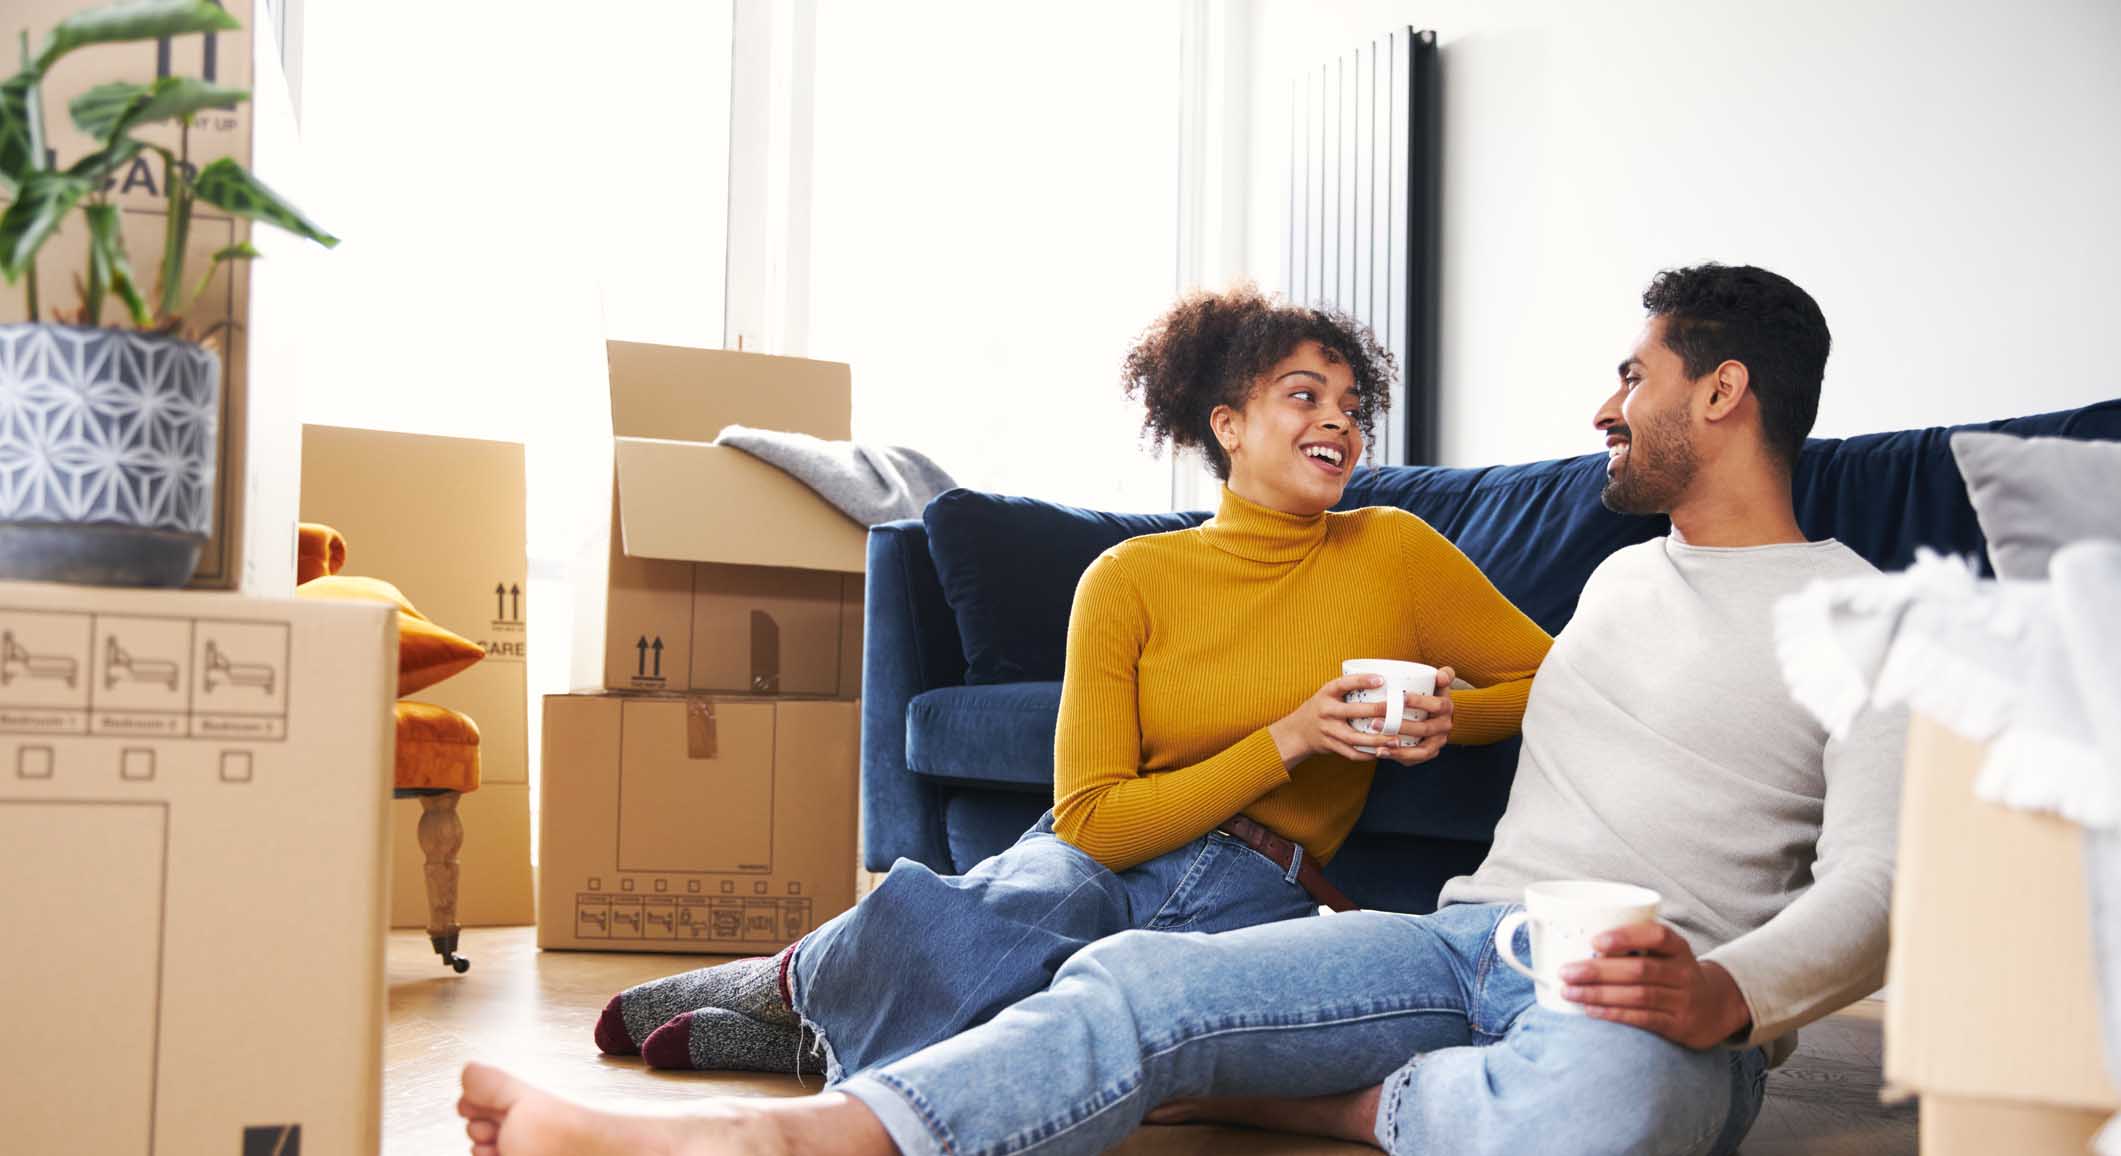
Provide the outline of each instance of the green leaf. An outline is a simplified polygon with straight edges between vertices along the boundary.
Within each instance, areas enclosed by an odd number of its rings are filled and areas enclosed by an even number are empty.
[[[182,289],[182,268],[193,208],[193,195],[182,160],[169,150],[159,146],[151,146],[162,157],[166,208],[162,264],[158,270],[155,286],[161,316],[170,317],[177,315]]]
[[[35,74],[25,71],[0,84],[0,190],[12,194],[27,174],[37,168],[42,161],[34,145],[35,134],[31,94],[38,80]]]
[[[66,170],[68,175],[82,178],[99,185],[116,171],[130,164],[146,147],[132,138],[119,138],[101,149],[82,158]]]
[[[135,126],[183,118],[207,109],[229,107],[250,97],[246,90],[216,86],[190,77],[175,76],[161,78],[147,86],[120,82],[101,85],[84,92],[68,105],[76,127],[95,140],[107,142]]]
[[[152,316],[140,291],[124,245],[120,212],[116,206],[108,204],[92,204],[85,209],[90,229],[92,262],[101,267],[104,280],[120,297],[136,327],[145,328],[151,326]]]
[[[261,254],[247,242],[239,242],[212,253],[208,267],[183,303],[183,312],[187,313],[207,289],[215,274],[224,263],[236,260],[253,260],[261,258]]]
[[[66,214],[91,188],[89,181],[67,174],[46,171],[31,173],[16,190],[16,198],[0,216],[0,271],[9,283],[15,282],[31,267],[40,248],[58,228]]]
[[[75,125],[85,134],[99,141],[108,140],[136,107],[143,107],[151,96],[151,86],[126,82],[113,82],[98,85],[82,93],[69,103],[68,109]]]
[[[237,30],[241,23],[210,0],[134,0],[72,15],[55,26],[33,68],[41,76],[61,57],[75,49],[89,45],[155,39],[167,36]]]
[[[261,221],[318,242],[328,248],[337,245],[338,239],[310,221],[231,159],[225,157],[208,164],[191,182],[193,192],[199,200],[241,217]]]

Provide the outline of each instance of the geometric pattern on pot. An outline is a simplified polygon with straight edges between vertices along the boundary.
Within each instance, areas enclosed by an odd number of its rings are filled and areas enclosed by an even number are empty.
[[[93,523],[207,535],[212,531],[220,370],[217,354],[176,338],[127,331],[41,324],[0,325],[0,522]]]

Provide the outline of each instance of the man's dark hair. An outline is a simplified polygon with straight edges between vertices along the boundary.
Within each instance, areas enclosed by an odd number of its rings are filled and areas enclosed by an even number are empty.
[[[1787,469],[1793,469],[1816,418],[1824,369],[1831,347],[1831,335],[1822,312],[1812,297],[1788,279],[1759,267],[1706,264],[1660,272],[1643,294],[1643,305],[1652,316],[1665,318],[1664,342],[1681,357],[1687,377],[1697,380],[1725,361],[1736,361],[1747,367],[1750,390],[1758,401],[1766,443]]]

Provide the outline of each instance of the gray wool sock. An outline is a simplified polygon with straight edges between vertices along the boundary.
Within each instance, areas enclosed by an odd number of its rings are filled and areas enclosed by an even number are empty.
[[[780,959],[777,955],[742,959],[641,984],[623,991],[616,997],[627,1038],[638,1049],[650,1034],[677,1015],[702,1008],[716,1008],[736,1012],[753,1021],[794,1030],[799,1020],[781,999],[779,984]]]
[[[704,1008],[677,1015],[648,1036],[642,1045],[642,1056],[652,1068],[715,1071],[731,1070],[817,1074],[823,1072],[823,1060],[815,1054],[815,1037],[799,1027],[765,1023],[739,1013],[718,1008]]]

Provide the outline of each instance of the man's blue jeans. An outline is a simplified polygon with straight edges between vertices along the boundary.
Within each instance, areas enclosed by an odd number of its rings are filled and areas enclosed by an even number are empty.
[[[1293,878],[1300,859],[1287,870],[1229,836],[1214,832],[1174,851],[1117,874],[1053,834],[1050,813],[1009,848],[961,876],[942,876],[903,858],[859,905],[804,937],[793,954],[788,977],[793,1005],[826,1047],[828,1084],[950,1037],[1047,988],[1060,965],[1088,944],[1124,930],[1217,932],[1317,913],[1317,905]]]
[[[1198,1096],[1313,1096],[1383,1085],[1375,1132],[1388,1153],[1623,1153],[1647,1156],[1705,1156],[1734,1152],[1760,1109],[1767,1063],[1761,1048],[1688,1050],[1638,1028],[1537,1008],[1531,984],[1498,960],[1491,937],[1507,905],[1460,905],[1427,917],[1358,912],[1215,934],[1120,934],[1085,949],[1064,964],[1047,991],[1018,1003],[979,1027],[846,1081],[840,1088],[873,1110],[906,1154],[1095,1153],[1118,1143],[1160,1102]]]

